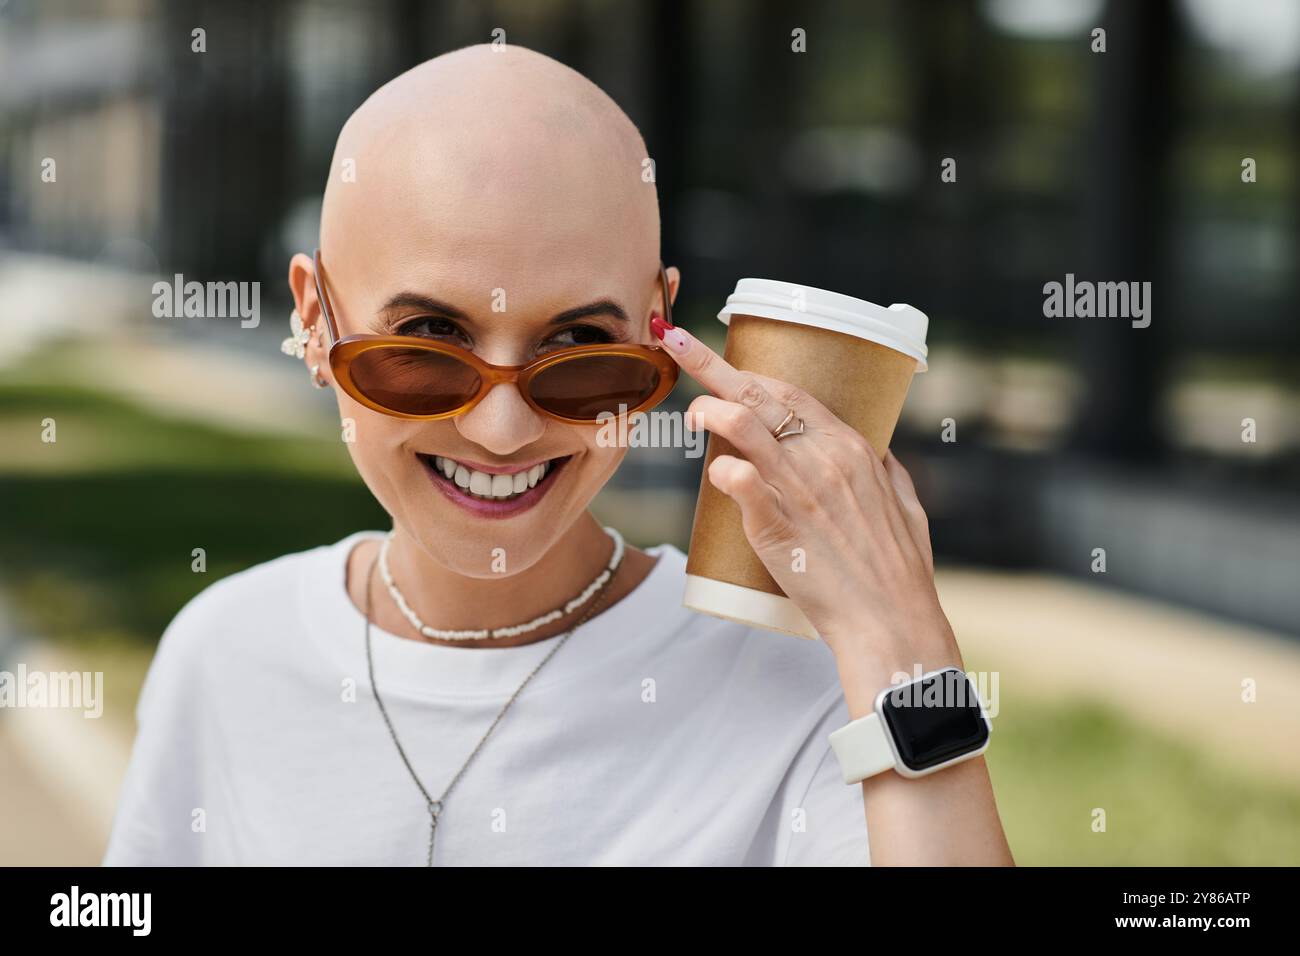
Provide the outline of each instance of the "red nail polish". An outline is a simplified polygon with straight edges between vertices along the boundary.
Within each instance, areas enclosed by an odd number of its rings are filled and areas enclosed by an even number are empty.
[[[663,341],[665,332],[674,327],[666,323],[657,313],[653,313],[651,319],[651,330],[660,341]]]

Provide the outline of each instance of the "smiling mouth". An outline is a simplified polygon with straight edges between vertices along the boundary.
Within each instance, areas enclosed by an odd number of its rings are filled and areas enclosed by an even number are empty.
[[[484,472],[446,456],[417,453],[418,457],[439,488],[453,500],[481,513],[514,513],[540,500],[554,481],[554,477],[572,457],[571,455],[550,459],[516,471],[495,473]]]

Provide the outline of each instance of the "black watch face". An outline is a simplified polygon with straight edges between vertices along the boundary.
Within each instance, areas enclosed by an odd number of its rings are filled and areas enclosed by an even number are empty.
[[[880,710],[893,736],[901,762],[912,771],[925,770],[982,747],[989,738],[989,729],[983,717],[976,688],[964,673],[956,669],[950,669],[891,690],[881,701]]]

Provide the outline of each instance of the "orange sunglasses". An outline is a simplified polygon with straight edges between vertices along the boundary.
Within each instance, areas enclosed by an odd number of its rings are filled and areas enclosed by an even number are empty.
[[[618,343],[586,345],[556,350],[523,365],[504,366],[489,364],[465,348],[416,336],[356,334],[341,338],[325,288],[319,247],[313,257],[318,300],[330,336],[329,361],[336,380],[347,394],[372,410],[404,419],[439,420],[467,413],[498,384],[514,383],[525,401],[540,414],[570,424],[592,424],[606,416],[648,410],[661,402],[672,390],[680,372],[675,362],[660,347]],[[661,262],[659,272],[666,321],[671,325],[671,305],[666,273]]]

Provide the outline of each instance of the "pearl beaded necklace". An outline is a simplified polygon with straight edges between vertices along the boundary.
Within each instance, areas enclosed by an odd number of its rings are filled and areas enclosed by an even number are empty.
[[[487,629],[465,630],[442,630],[426,626],[407,602],[397,587],[388,564],[388,549],[395,532],[390,532],[383,541],[378,558],[380,573],[390,595],[399,609],[415,629],[425,637],[443,640],[471,640],[491,638],[511,637],[530,632],[571,613],[591,599],[616,571],[623,557],[625,548],[621,534],[611,526],[604,529],[613,541],[614,549],[607,567],[578,595],[569,601],[560,609],[553,610],[523,624]]]

